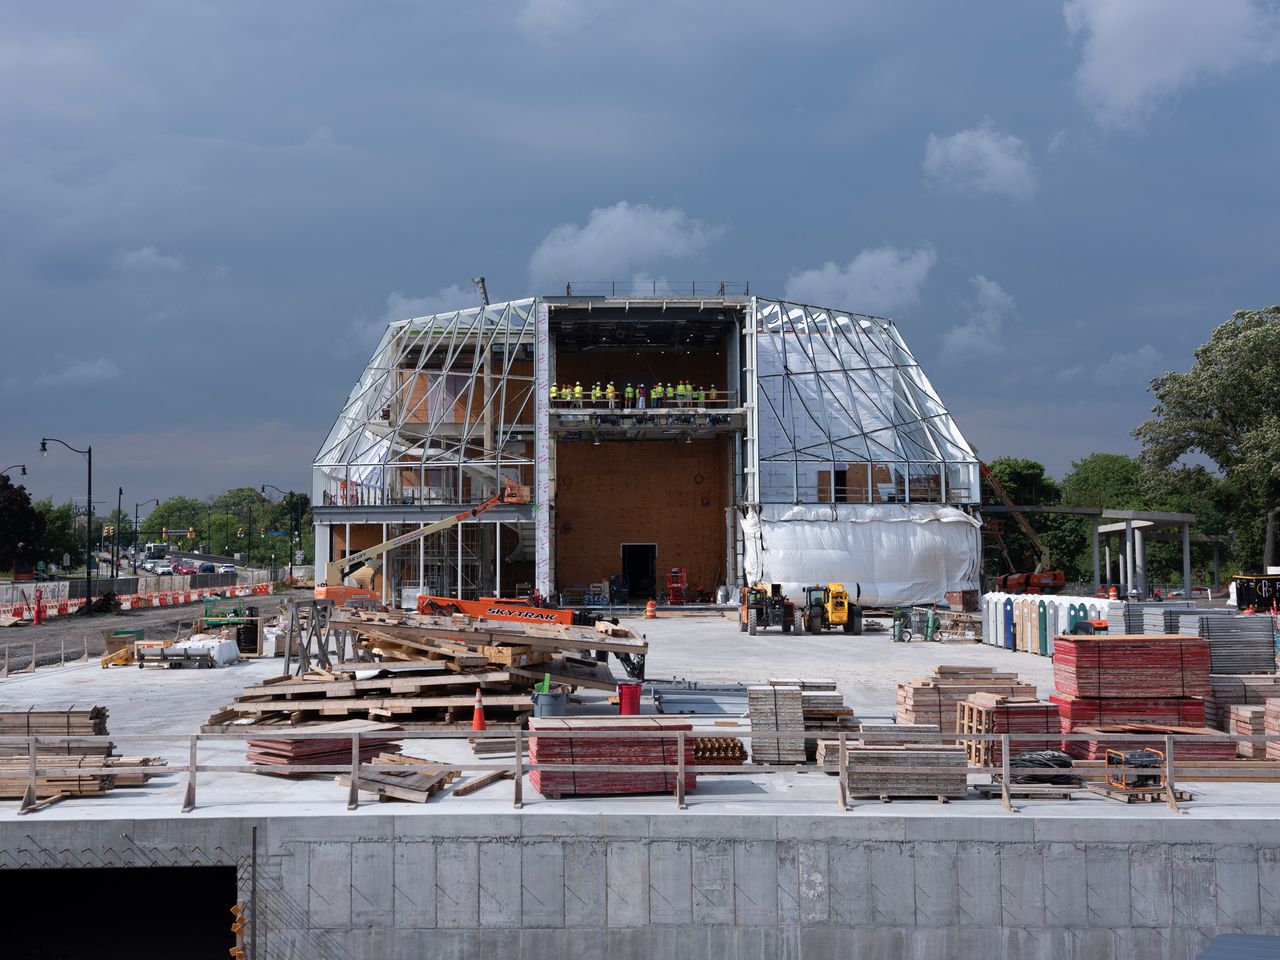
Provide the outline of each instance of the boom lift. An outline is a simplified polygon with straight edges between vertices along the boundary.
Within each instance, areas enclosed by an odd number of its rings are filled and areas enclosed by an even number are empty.
[[[1011,514],[1021,530],[1039,554],[1039,560],[1033,573],[1012,573],[996,578],[996,589],[1003,592],[1016,593],[1053,593],[1065,586],[1065,574],[1059,570],[1050,570],[1051,558],[1049,549],[1040,539],[1023,513],[1011,508]],[[1014,508],[1015,504],[1003,486],[985,463],[979,461],[980,472],[1007,507]]]
[[[454,516],[427,525],[325,565],[323,582],[316,588],[316,598],[335,600],[340,604],[353,600],[378,600],[377,594],[366,588],[347,586],[344,580],[366,566],[375,572],[382,564],[384,555],[394,548],[415,542],[429,535],[450,529],[460,523],[477,517],[501,503],[529,503],[529,489],[507,479],[502,490],[479,504]]]

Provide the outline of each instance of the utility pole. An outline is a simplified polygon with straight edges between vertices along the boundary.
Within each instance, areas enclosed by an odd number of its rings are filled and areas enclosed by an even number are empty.
[[[120,549],[120,519],[122,515],[122,503],[123,489],[121,485],[118,489],[118,495],[117,510],[113,518],[114,522],[113,525],[115,537],[113,564],[113,578],[119,578],[120,559],[122,555]]]

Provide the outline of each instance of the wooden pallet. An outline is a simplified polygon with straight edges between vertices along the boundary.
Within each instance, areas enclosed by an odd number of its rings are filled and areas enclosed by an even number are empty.
[[[440,762],[407,757],[396,754],[382,754],[374,759],[379,764],[392,764],[402,765],[404,769],[362,770],[357,785],[358,789],[377,794],[381,803],[396,800],[425,803],[460,775],[461,771]],[[341,775],[337,778],[343,785],[350,786],[351,780],[350,775]]]
[[[1085,788],[1050,784],[1010,784],[1006,795],[1012,799],[1049,799],[1072,800],[1074,792]],[[974,789],[986,799],[1002,799],[1006,794],[1002,785],[997,783],[975,785]]]
[[[1164,787],[1132,789],[1127,790],[1113,787],[1107,783],[1097,782],[1091,782],[1086,785],[1086,789],[1099,795],[1126,803],[1135,803],[1142,802],[1155,803],[1167,801],[1169,791]],[[1191,792],[1174,788],[1173,799],[1177,802],[1188,802],[1194,798]]]

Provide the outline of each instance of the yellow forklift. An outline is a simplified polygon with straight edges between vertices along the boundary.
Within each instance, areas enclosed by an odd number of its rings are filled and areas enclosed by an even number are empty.
[[[814,634],[839,627],[847,634],[862,634],[862,609],[860,605],[860,584],[856,588],[856,599],[851,603],[844,583],[830,583],[825,585],[816,585],[806,588],[801,613],[802,628]]]

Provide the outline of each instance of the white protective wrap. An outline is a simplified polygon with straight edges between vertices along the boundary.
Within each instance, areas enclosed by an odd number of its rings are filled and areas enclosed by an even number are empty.
[[[851,594],[860,584],[863,605],[878,606],[934,602],[950,591],[979,589],[979,533],[981,521],[953,507],[931,504],[856,505],[852,504],[796,505],[765,505],[748,513],[742,523],[745,540],[745,571],[748,582],[781,583],[786,594],[797,597],[807,585],[843,582]]]

